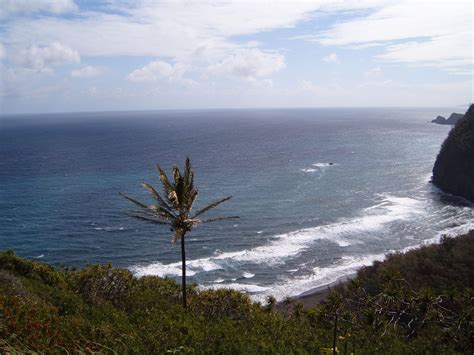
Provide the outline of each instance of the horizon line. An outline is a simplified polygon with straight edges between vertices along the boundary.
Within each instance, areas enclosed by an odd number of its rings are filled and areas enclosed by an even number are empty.
[[[90,114],[113,113],[161,112],[197,111],[237,111],[260,110],[297,110],[320,109],[404,109],[409,108],[414,109],[441,108],[464,107],[469,107],[472,103],[462,104],[452,106],[310,106],[294,107],[290,106],[286,107],[236,107],[214,108],[190,108],[150,109],[111,110],[72,111],[33,112],[22,112],[4,113],[0,112],[0,117],[19,116],[37,116],[50,115],[73,114]]]

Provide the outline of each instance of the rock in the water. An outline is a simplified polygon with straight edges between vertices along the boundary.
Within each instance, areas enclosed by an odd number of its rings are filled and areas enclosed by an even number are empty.
[[[442,116],[437,116],[436,119],[432,120],[431,123],[444,124],[446,124],[446,118]]]
[[[432,120],[431,123],[433,123],[445,125],[454,125],[465,115],[458,113],[452,113],[447,120],[444,116],[437,116],[436,119]]]
[[[474,104],[472,104],[462,119],[458,119],[457,123],[444,142],[438,155],[433,170],[433,183],[445,191],[457,195],[474,200]]]

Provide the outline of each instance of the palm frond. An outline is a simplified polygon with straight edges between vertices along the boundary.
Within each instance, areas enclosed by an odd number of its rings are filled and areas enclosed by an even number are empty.
[[[141,220],[151,223],[165,225],[169,223],[162,221],[160,221],[155,219],[140,215],[136,214],[130,214],[131,217]]]
[[[174,187],[173,186],[170,182],[164,170],[158,165],[157,168],[158,168],[160,180],[163,186],[164,190],[167,196],[171,191],[174,191]]]
[[[191,211],[193,207],[195,201],[198,194],[198,191],[194,189],[192,189],[187,196],[188,196],[188,200],[186,202],[188,210],[189,211]]]
[[[190,159],[188,158],[186,158],[184,172],[184,182],[186,187],[188,191],[192,191],[192,187],[190,183],[191,172],[191,168]]]
[[[215,222],[225,220],[229,220],[238,219],[241,217],[237,216],[229,216],[225,217],[218,217],[205,220],[201,220],[200,223],[202,224]]]
[[[216,207],[222,203],[232,198],[232,196],[229,196],[222,199],[216,201],[210,204],[203,208],[199,209],[196,213],[192,218],[194,218],[206,212],[211,209],[215,208]]]
[[[171,224],[174,219],[169,218],[168,216],[164,215],[159,212],[152,211],[150,210],[146,211],[142,210],[131,210],[130,209],[129,214],[139,215],[161,221],[164,223]]]
[[[180,208],[180,212],[186,208],[186,202],[185,204],[186,196],[186,192],[187,194],[186,188],[183,177],[182,177],[178,167],[174,165],[173,169],[174,181],[174,186],[176,194]]]
[[[158,203],[161,206],[169,212],[171,213],[172,211],[172,207],[169,206],[166,202],[156,190],[153,186],[145,182],[143,182],[142,185],[145,189],[147,189],[154,198]]]
[[[175,229],[171,240],[171,241],[173,244],[180,240],[180,239],[184,237],[185,232],[183,230],[179,229],[176,230]]]
[[[161,217],[165,218],[169,220],[172,220],[177,218],[177,216],[169,211],[158,205],[152,205],[148,207],[151,212],[152,210],[152,214],[157,215]]]
[[[141,202],[121,192],[119,192],[119,196],[120,195],[131,202],[140,207],[144,209],[148,209],[148,205],[144,204]]]
[[[179,204],[178,197],[176,193],[175,188],[170,182],[166,174],[162,168],[158,165],[158,168],[160,176],[160,180],[162,183],[167,199],[169,202],[173,207],[175,209],[179,208]]]
[[[181,174],[179,170],[178,166],[173,166],[172,170],[173,172],[173,176],[175,184],[175,187],[178,183],[182,178]]]

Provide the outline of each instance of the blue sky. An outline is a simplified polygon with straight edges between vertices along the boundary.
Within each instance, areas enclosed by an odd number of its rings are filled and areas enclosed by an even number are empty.
[[[473,5],[471,1],[370,1],[364,0],[328,1],[157,1],[1,0],[0,8],[0,113],[211,108],[386,106],[452,106],[465,105],[473,101]]]

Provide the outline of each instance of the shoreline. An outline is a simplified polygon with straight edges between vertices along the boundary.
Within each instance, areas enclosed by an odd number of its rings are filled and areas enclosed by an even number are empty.
[[[334,281],[325,285],[319,286],[304,292],[298,295],[290,297],[291,300],[302,303],[304,308],[310,308],[315,306],[326,300],[330,293],[333,288],[343,284],[356,277],[358,272],[354,272],[340,277]],[[282,301],[277,304],[282,305],[284,301]]]

